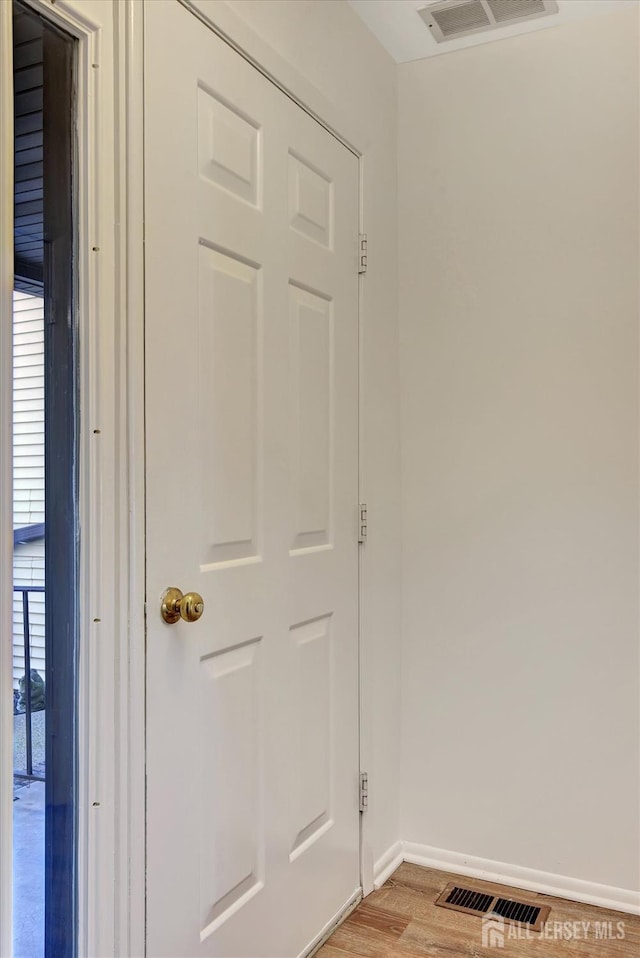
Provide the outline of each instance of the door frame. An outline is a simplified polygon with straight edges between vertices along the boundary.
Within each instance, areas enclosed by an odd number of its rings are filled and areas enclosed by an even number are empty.
[[[77,810],[78,846],[78,954],[144,954],[144,471],[143,352],[142,65],[142,6],[135,0],[107,4],[94,0],[27,0],[29,6],[77,38],[75,187],[77,242],[76,279],[79,375],[79,523],[80,527],[78,743],[79,759]]]
[[[79,495],[80,552],[79,569],[79,705],[78,874],[78,955],[145,955],[145,588],[144,413],[143,0],[22,0],[78,40],[76,157],[77,293],[80,380]],[[364,232],[363,212],[369,139],[356,119],[328,100],[221,0],[178,0],[359,157],[360,231]],[[13,226],[9,215],[0,224],[3,254],[0,264],[0,462],[11,462],[11,371],[7,364],[11,310]],[[13,204],[13,105],[11,81],[0,84],[0,199],[8,212]],[[370,766],[374,692],[370,680],[370,656],[361,624],[359,639],[360,695],[360,765]],[[6,647],[0,650],[3,685],[0,718],[0,774],[5,782],[12,774],[12,721]],[[11,487],[0,474],[0,568],[10,569]],[[11,882],[0,882],[0,954],[11,954]],[[373,889],[372,845],[366,816],[360,816],[361,883],[365,894]],[[0,3],[0,48],[4,82],[11,72],[11,5]],[[8,796],[0,796],[0,861],[11,861],[12,804]],[[363,371],[364,288],[359,278],[359,404],[362,411]],[[6,574],[0,582],[0,627],[9,628],[12,586]],[[362,465],[363,416],[359,414],[359,499],[366,500]],[[360,623],[365,597],[363,578],[367,546],[359,547]]]
[[[142,5],[136,0],[107,4],[94,0],[24,0],[30,8],[77,39],[75,140],[76,318],[78,335],[80,436],[78,449],[80,550],[79,564],[78,789],[76,814],[78,834],[78,954],[143,955],[144,949],[144,586],[143,381],[142,158]],[[13,280],[13,119],[11,35],[11,4],[0,4],[0,45],[3,69],[0,109],[0,190],[6,215],[1,224],[4,254],[0,264],[0,455],[0,531],[2,544],[0,595],[5,634],[10,634],[11,592],[10,530],[11,526],[11,294]],[[4,871],[0,877],[0,954],[12,954],[11,885],[12,806],[10,790],[0,796],[0,848]],[[0,714],[0,756],[2,781],[12,781],[12,717],[8,703]],[[2,703],[11,702],[10,648],[2,645]]]

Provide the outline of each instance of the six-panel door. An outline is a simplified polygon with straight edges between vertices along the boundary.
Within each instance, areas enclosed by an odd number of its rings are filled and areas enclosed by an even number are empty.
[[[147,488],[148,955],[241,957],[297,956],[359,887],[357,552],[357,290],[358,166],[356,157],[177,2],[160,0],[146,6],[146,304]],[[202,594],[206,608],[199,622],[167,625],[160,619],[160,595],[168,585]]]

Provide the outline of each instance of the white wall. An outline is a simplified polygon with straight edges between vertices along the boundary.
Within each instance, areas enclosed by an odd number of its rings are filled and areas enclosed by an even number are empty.
[[[370,776],[370,807],[364,829],[366,872],[399,837],[400,605],[401,550],[400,543],[399,387],[396,264],[396,65],[344,0],[331,2],[271,0],[231,0],[225,5],[246,23],[343,115],[348,126],[360,130],[364,139],[363,180],[364,225],[369,235],[369,271],[364,281],[364,322],[362,348],[362,450],[363,492],[369,507],[370,523],[369,540],[362,550],[365,605],[362,619],[364,684],[362,694],[366,717],[362,761]]]
[[[620,12],[399,67],[399,198],[404,548],[403,653],[403,839],[439,848],[626,889],[639,889],[638,511],[638,7]]]

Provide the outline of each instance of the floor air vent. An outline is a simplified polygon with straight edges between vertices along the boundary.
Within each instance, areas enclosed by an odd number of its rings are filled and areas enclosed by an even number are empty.
[[[489,910],[489,907],[495,899],[493,895],[487,894],[456,886],[454,886],[448,894],[444,903],[438,900],[438,904],[446,904],[451,907],[455,907],[456,910],[484,914]]]
[[[441,0],[418,10],[420,16],[438,42],[469,36],[489,30],[494,30],[502,26],[520,23],[559,12],[556,0]]]
[[[501,897],[485,891],[449,884],[439,896],[434,904],[456,911],[479,917],[494,915],[501,917],[506,922],[524,926],[534,932],[540,931],[550,912],[550,907],[538,905],[531,901]]]

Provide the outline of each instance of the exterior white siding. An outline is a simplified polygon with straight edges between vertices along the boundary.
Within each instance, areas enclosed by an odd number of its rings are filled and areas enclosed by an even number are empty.
[[[44,305],[42,298],[15,291],[14,296],[14,407],[13,416],[14,438],[13,444],[14,462],[14,529],[44,522]],[[44,585],[44,540],[41,539],[17,545],[14,552],[14,585]],[[30,593],[29,598],[31,653],[31,666],[45,676],[45,659],[44,594]],[[15,688],[24,672],[22,595],[18,592],[14,596],[13,634],[13,675]]]

